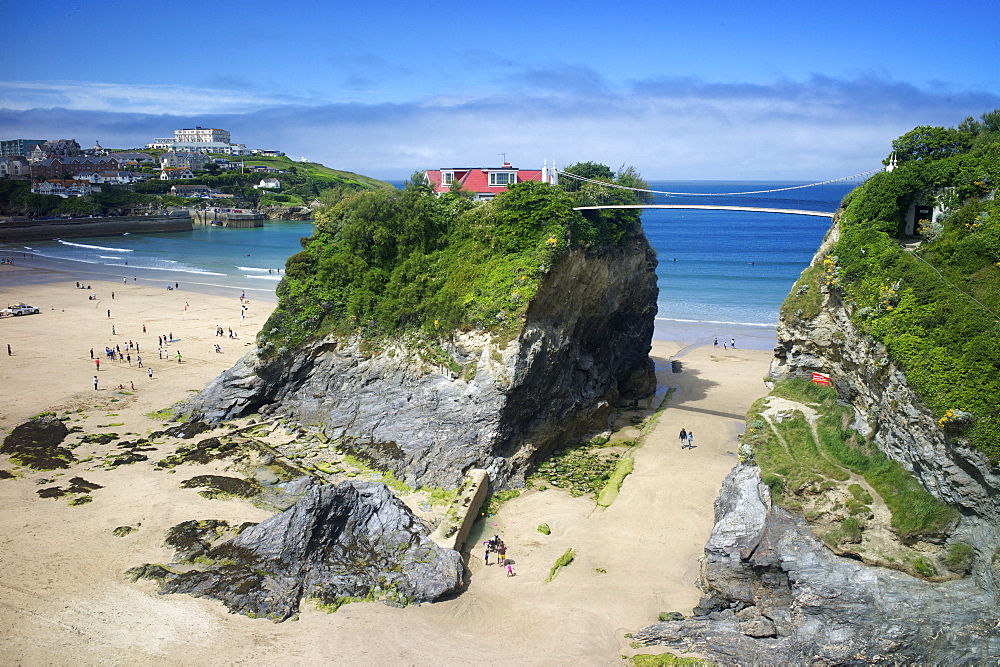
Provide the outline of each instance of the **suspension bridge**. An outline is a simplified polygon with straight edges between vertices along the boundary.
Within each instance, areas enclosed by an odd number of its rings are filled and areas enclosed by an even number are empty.
[[[839,178],[813,183],[739,192],[676,192],[637,188],[588,178],[560,170],[556,171],[560,176],[609,188],[620,189],[655,196],[657,203],[631,204],[599,204],[577,207],[573,210],[636,209],[675,209],[737,211],[814,216],[831,218],[834,214],[836,205],[831,205],[829,197],[821,199],[809,199],[805,197],[792,197],[785,194],[794,191],[802,191],[825,186],[838,187],[843,193],[865,181],[874,174],[883,171],[883,166],[868,171]]]

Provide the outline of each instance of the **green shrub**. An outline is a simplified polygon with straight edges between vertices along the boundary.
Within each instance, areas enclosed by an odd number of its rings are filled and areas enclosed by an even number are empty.
[[[547,523],[542,523],[537,527],[537,531],[545,535],[551,535],[551,529]]]
[[[913,561],[913,567],[916,572],[922,576],[927,577],[932,577],[938,574],[937,568],[931,560],[923,556],[918,556]]]
[[[975,551],[969,544],[962,542],[955,542],[950,545],[946,556],[944,562],[947,568],[952,571],[963,576],[971,571],[975,555]]]

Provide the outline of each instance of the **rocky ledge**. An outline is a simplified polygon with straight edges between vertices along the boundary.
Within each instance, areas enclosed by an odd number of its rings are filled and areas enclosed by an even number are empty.
[[[339,448],[382,470],[390,470],[412,486],[457,487],[468,469],[484,468],[496,488],[520,483],[532,460],[567,438],[577,437],[586,431],[603,429],[616,402],[644,397],[656,389],[653,365],[648,356],[656,307],[656,258],[643,235],[637,235],[623,247],[571,248],[562,255],[541,282],[516,339],[503,341],[481,332],[457,333],[435,351],[424,340],[385,341],[374,351],[366,341],[324,338],[265,359],[251,352],[180,409],[188,418],[216,422],[258,411],[319,428]]]
[[[168,567],[147,564],[128,571],[133,579],[148,578],[160,581],[160,593],[183,593],[220,600],[233,612],[280,621],[295,615],[303,598],[332,609],[351,600],[381,600],[394,605],[433,601],[458,589],[465,569],[457,551],[442,549],[429,539],[427,530],[383,484],[348,481],[335,486],[314,482],[293,507],[256,525],[232,528],[222,521],[192,521],[173,527],[167,537],[167,545],[176,549],[175,563]]]
[[[721,663],[750,664],[831,664],[872,662],[944,664],[994,663],[1000,655],[1000,634],[994,597],[972,579],[935,583],[834,555],[814,536],[804,519],[772,505],[768,488],[761,483],[758,467],[741,464],[727,476],[715,505],[716,523],[705,549],[700,585],[706,594],[690,619],[657,623],[634,634],[633,641],[646,645],[660,645],[683,651],[693,651]]]

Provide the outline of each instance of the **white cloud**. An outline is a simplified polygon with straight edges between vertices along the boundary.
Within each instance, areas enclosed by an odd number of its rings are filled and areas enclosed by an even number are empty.
[[[615,91],[586,69],[562,67],[549,72],[531,71],[525,78],[538,86],[487,95],[460,94],[425,98],[405,103],[314,103],[209,90],[77,86],[75,107],[0,112],[0,135],[99,138],[104,145],[136,146],[180,127],[197,125],[223,127],[232,131],[234,140],[256,147],[276,148],[339,168],[385,178],[404,178],[417,169],[497,163],[502,152],[516,165],[532,169],[553,158],[561,165],[592,159],[614,167],[631,163],[648,177],[680,179],[825,179],[857,173],[876,167],[889,150],[893,139],[917,125],[955,125],[965,117],[1000,107],[1000,95],[935,88],[928,90],[866,74],[848,80],[817,76],[805,81],[778,80],[768,85],[708,83],[689,78],[642,80]],[[105,103],[111,91],[134,93],[124,107]],[[37,83],[37,96],[57,97],[58,86]],[[0,93],[0,107],[10,92]],[[144,103],[135,101],[145,91]]]
[[[210,113],[239,113],[286,104],[316,103],[317,100],[275,95],[267,95],[228,88],[202,88],[160,85],[128,85],[112,83],[63,81],[27,82],[5,81],[0,83],[0,107],[17,110],[57,107],[80,111],[190,115]]]

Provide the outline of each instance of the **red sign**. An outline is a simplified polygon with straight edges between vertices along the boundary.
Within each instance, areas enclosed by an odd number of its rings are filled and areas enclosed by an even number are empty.
[[[830,376],[822,373],[814,372],[812,375],[812,382],[818,384],[825,386],[829,386],[831,383]]]

